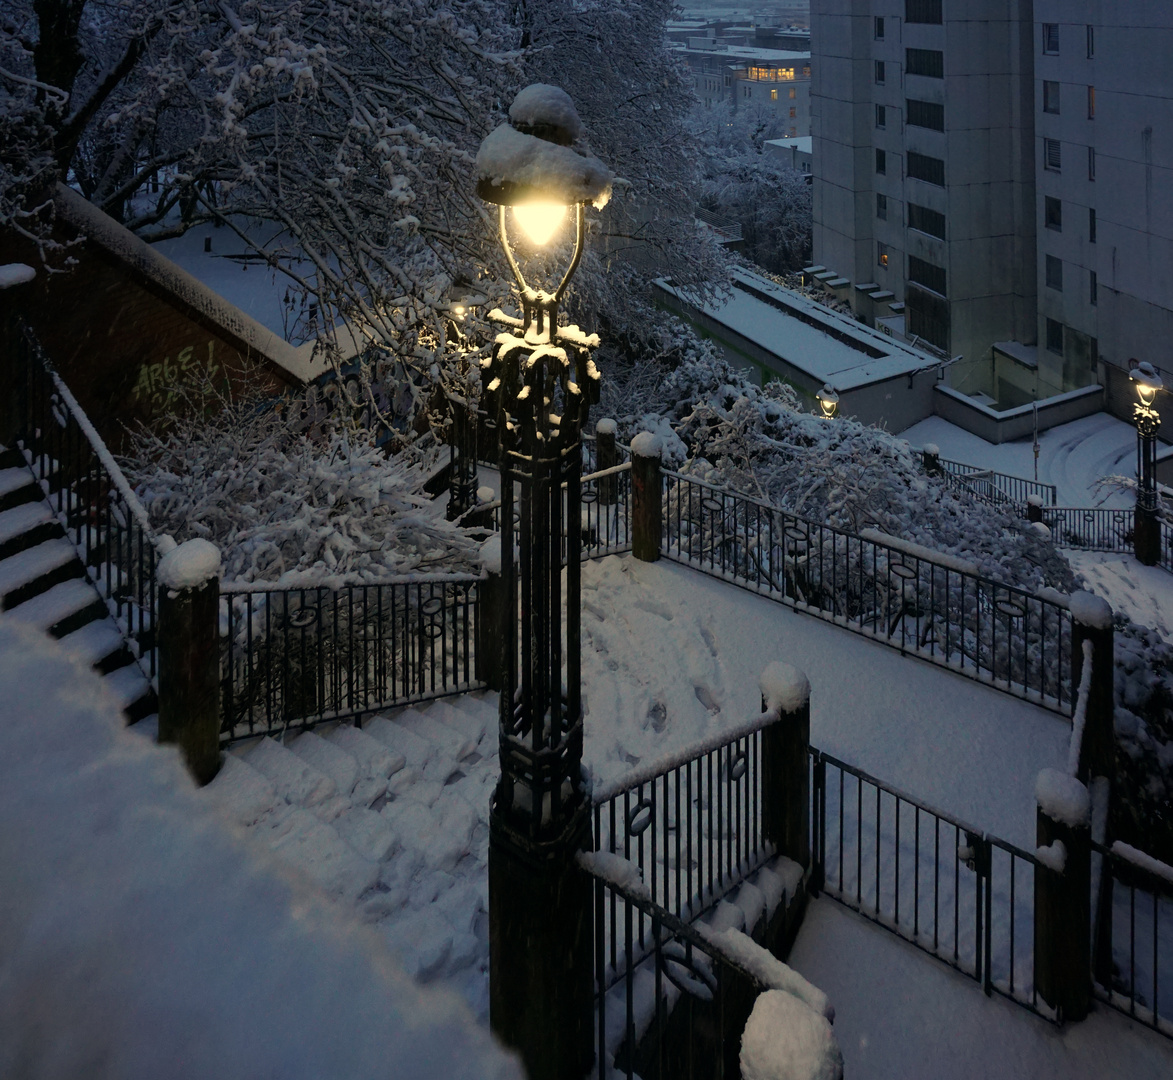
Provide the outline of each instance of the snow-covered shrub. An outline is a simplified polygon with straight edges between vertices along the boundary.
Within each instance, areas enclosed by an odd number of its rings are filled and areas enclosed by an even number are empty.
[[[348,575],[359,581],[419,570],[472,570],[477,545],[463,530],[443,520],[442,505],[413,492],[422,477],[405,453],[391,459],[350,433],[326,430],[318,440],[299,432],[272,402],[226,400],[214,415],[176,417],[161,435],[143,429],[131,435],[131,449],[122,464],[158,531],[181,541],[198,536],[213,541],[222,549],[224,580],[300,583]]]

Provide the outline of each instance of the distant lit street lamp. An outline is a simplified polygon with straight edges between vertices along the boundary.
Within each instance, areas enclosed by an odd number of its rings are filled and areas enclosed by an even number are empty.
[[[839,397],[830,384],[825,384],[823,388],[815,395],[820,405],[824,418],[831,419],[836,415],[838,407]]]
[[[592,1062],[593,998],[590,926],[591,888],[574,863],[575,853],[590,845],[589,805],[581,770],[583,735],[580,650],[581,434],[591,404],[598,401],[600,377],[590,355],[598,337],[557,325],[558,307],[584,252],[586,203],[602,207],[610,196],[612,175],[600,161],[572,147],[582,128],[571,99],[559,88],[538,84],[520,91],[509,109],[509,119],[483,140],[477,158],[478,196],[497,205],[501,243],[516,281],[522,319],[493,310],[488,317],[504,328],[482,373],[482,408],[500,446],[502,578],[508,611],[514,612],[520,595],[520,620],[508,618],[499,720],[500,775],[489,814],[490,1022],[499,1039],[520,1050],[531,1080],[552,1080],[583,1075]],[[511,221],[538,247],[555,237],[569,213],[574,217],[574,250],[554,291],[531,287],[523,275],[508,235]],[[515,482],[520,490],[520,511],[515,538],[513,504]],[[566,566],[565,622],[563,626],[562,565]]]
[[[1137,459],[1137,491],[1134,524],[1134,552],[1138,561],[1146,565],[1155,565],[1160,559],[1160,526],[1157,511],[1156,468],[1156,436],[1160,423],[1160,415],[1153,406],[1157,394],[1163,387],[1162,379],[1151,363],[1144,361],[1136,364],[1129,375],[1135,385],[1139,401],[1134,407],[1134,415],[1138,436]]]

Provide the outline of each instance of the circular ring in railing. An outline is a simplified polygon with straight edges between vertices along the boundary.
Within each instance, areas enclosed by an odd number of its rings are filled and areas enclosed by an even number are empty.
[[[744,750],[740,750],[733,758],[729,767],[729,774],[731,782],[737,782],[741,780],[746,773],[748,766],[748,761],[747,756]]]
[[[444,634],[444,628],[441,622],[435,621],[424,624],[423,629],[423,635],[434,640],[439,639]]]
[[[1113,510],[1113,520],[1116,525],[1125,525],[1127,521],[1127,513],[1123,510]]]
[[[713,1001],[717,991],[717,980],[712,971],[700,965],[678,943],[672,942],[661,950],[663,975],[683,993],[703,1001]]]
[[[420,609],[421,613],[427,617],[432,618],[442,610],[443,602],[441,598],[433,596],[428,599],[421,604]]]
[[[302,607],[288,614],[286,621],[288,627],[295,629],[303,629],[310,626],[318,620],[319,614],[318,609],[313,607]]]
[[[583,487],[580,494],[580,501],[583,503],[592,503],[598,500],[598,494],[593,480]]]
[[[799,543],[807,543],[809,538],[807,532],[803,529],[793,525],[785,527],[784,534],[787,539]]]
[[[1022,619],[1026,614],[1026,610],[1023,604],[1019,601],[1011,599],[1005,599],[995,602],[995,609],[1000,613],[1012,619]]]
[[[1086,510],[1083,515],[1084,520],[1089,523],[1094,522],[1095,515],[1092,510]]]
[[[917,570],[902,563],[891,563],[889,567],[891,573],[897,577],[906,580],[910,580],[917,577]]]
[[[719,512],[723,510],[723,505],[721,501],[711,496],[705,496],[701,501],[702,508],[710,512]]]
[[[654,815],[654,803],[648,796],[640,799],[627,815],[627,827],[629,835],[639,836],[651,825]]]

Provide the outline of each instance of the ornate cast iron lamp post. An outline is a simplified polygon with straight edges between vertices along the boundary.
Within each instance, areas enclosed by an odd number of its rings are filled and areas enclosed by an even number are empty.
[[[831,419],[835,417],[838,408],[839,396],[830,384],[825,384],[823,388],[815,395],[820,405],[824,418]]]
[[[523,317],[517,320],[495,310],[489,317],[504,328],[482,373],[482,404],[487,424],[496,428],[500,448],[503,592],[512,612],[520,595],[520,619],[506,619],[504,687],[500,695],[499,745],[501,772],[491,806],[489,863],[490,1021],[497,1036],[520,1051],[532,1080],[582,1075],[592,1062],[591,888],[574,863],[575,852],[590,845],[589,802],[581,772],[583,731],[580,677],[580,523],[581,433],[591,404],[597,401],[600,378],[589,353],[599,339],[557,324],[558,307],[584,251],[586,202],[601,208],[609,198],[612,176],[601,162],[572,148],[582,128],[570,97],[555,87],[535,84],[520,92],[510,108],[510,119],[485,138],[477,157],[479,197],[498,205],[500,239],[516,281]],[[510,217],[540,247],[553,235],[569,209],[574,217],[574,248],[567,268],[553,292],[532,287],[524,278],[509,239]],[[513,503],[515,483],[521,492],[515,536]],[[566,566],[565,626],[563,622],[562,566]]]
[[[1138,435],[1137,458],[1137,492],[1134,522],[1134,552],[1138,561],[1146,565],[1155,565],[1160,559],[1160,526],[1157,513],[1156,466],[1156,436],[1160,423],[1160,415],[1153,406],[1156,395],[1163,387],[1162,379],[1150,363],[1146,361],[1136,364],[1129,374],[1136,387],[1139,400],[1134,407],[1134,417]]]

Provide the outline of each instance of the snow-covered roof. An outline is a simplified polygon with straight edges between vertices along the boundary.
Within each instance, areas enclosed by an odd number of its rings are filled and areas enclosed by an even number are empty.
[[[798,137],[774,139],[765,141],[764,146],[775,147],[787,150],[796,149],[801,153],[812,153],[813,136],[799,136]]]
[[[776,64],[780,66],[791,66],[797,63],[810,62],[811,51],[793,51],[747,46],[727,45],[723,43],[714,43],[711,47],[679,46],[670,46],[678,51],[748,61],[755,61],[765,64]]]
[[[763,277],[747,271],[734,270],[732,291],[726,298],[700,303],[662,278],[655,283],[660,289],[694,308],[818,382],[831,384],[839,393],[921,370],[935,362],[934,358]]]

